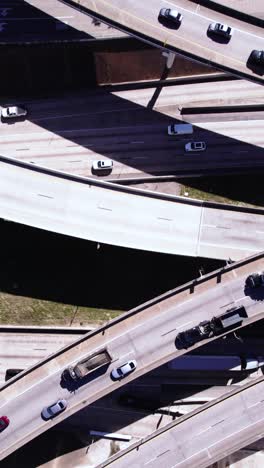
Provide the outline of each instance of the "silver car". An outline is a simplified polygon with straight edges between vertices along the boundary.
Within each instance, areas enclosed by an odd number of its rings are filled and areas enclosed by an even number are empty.
[[[24,108],[16,106],[9,106],[11,107],[2,108],[1,115],[4,118],[15,118],[25,116],[27,115],[27,110]]]
[[[113,161],[109,159],[105,160],[97,160],[93,161],[92,165],[92,169],[96,171],[99,170],[111,170],[113,167]]]
[[[131,360],[126,363],[122,365],[122,366],[112,370],[111,375],[113,379],[118,380],[123,378],[135,370],[137,366],[137,364],[136,360]]]
[[[204,151],[206,150],[206,146],[205,142],[190,142],[185,145],[185,151],[187,152]]]
[[[43,408],[41,415],[43,418],[43,419],[47,420],[52,418],[59,414],[66,409],[67,405],[67,401],[63,399],[59,399],[57,402],[48,407]]]

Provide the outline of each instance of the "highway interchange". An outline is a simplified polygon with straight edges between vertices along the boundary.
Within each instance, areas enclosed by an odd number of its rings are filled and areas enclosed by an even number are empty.
[[[261,291],[252,295],[245,290],[245,279],[249,272],[258,270],[263,264],[263,254],[230,266],[208,275],[206,282],[202,279],[186,285],[145,304],[135,311],[109,323],[104,332],[100,328],[75,343],[38,364],[24,375],[20,373],[16,380],[1,388],[2,412],[9,414],[13,422],[13,431],[3,432],[1,439],[1,459],[36,436],[89,404],[137,377],[177,356],[184,354],[186,350],[180,350],[175,347],[175,339],[177,332],[195,325],[200,321],[221,313],[235,305],[245,305],[248,317],[243,321],[242,326],[264,317]],[[69,386],[62,383],[61,374],[65,367],[96,349],[102,349],[106,344],[114,360],[108,368],[94,373],[78,386]],[[40,418],[41,408],[58,398],[67,398],[68,406],[66,411],[47,423]],[[114,366],[132,358],[137,358],[138,366],[135,372],[122,381],[116,382],[110,379],[109,373]],[[25,416],[24,407],[30,399],[32,409]],[[145,340],[146,334],[151,332],[152,340]],[[195,349],[200,346],[200,341],[191,348]]]
[[[238,106],[224,111],[218,107],[226,104],[217,94],[218,83],[203,83],[174,87],[105,91],[84,97],[80,94],[65,102],[61,99],[26,102],[30,119],[2,127],[0,170],[2,182],[0,192],[0,214],[2,218],[57,232],[100,242],[168,253],[236,260],[263,251],[263,210],[228,208],[115,186],[108,182],[99,182],[90,167],[94,157],[111,157],[116,162],[113,173],[105,179],[139,178],[143,175],[190,173],[197,175],[220,172],[245,171],[263,167],[263,109],[258,107],[261,97],[261,87],[257,84],[231,80],[222,84],[229,105]],[[235,305],[245,305],[247,314],[243,327],[264,317],[262,290],[250,294],[245,288],[245,280],[249,273],[263,269],[263,253],[254,257],[155,299],[60,351],[1,388],[1,410],[12,419],[12,429],[1,434],[1,459],[44,431],[103,396],[186,351],[175,349],[175,334],[180,330],[192,327],[202,320],[209,319]],[[165,466],[205,466],[260,436],[263,424],[259,410],[264,383],[262,379],[211,404],[176,424],[171,424],[142,444],[140,451],[131,449],[110,463],[114,466],[138,466],[138,454],[141,465],[160,466],[161,456]],[[259,27],[217,14],[217,19],[224,19],[236,29],[234,37],[229,45],[209,40],[205,33],[209,21],[213,20],[212,11],[186,0],[165,2],[179,7],[184,15],[184,29],[164,31],[156,16],[162,2],[154,0],[151,9],[136,1],[124,3],[82,0],[82,8],[125,30],[168,49],[181,49],[188,57],[194,57],[262,84],[263,76],[245,65],[252,48],[264,49],[264,41]],[[106,372],[96,372],[77,388],[68,388],[61,382],[61,373],[65,367],[91,352],[106,345],[114,358]],[[183,150],[186,139],[174,140],[167,135],[167,126],[174,119],[193,122],[197,139],[206,140],[209,150],[204,158],[197,154],[189,158]],[[67,398],[69,408],[53,421],[45,422],[40,417],[41,409],[59,397]],[[108,376],[112,368],[133,357],[137,359],[138,369],[122,382],[112,382]],[[223,434],[233,415],[234,421],[227,441]],[[190,448],[190,429],[196,442]],[[208,427],[213,441],[208,448]],[[196,98],[189,100],[188,91],[193,94],[195,89]],[[32,410],[24,414],[29,400]],[[145,340],[148,333],[152,340]],[[246,425],[248,418],[252,424]]]
[[[180,374],[170,371],[165,365],[127,385],[85,408],[80,412],[65,420],[57,429],[62,431],[62,437],[57,445],[52,434],[46,434],[48,446],[52,444],[57,457],[57,468],[85,462],[92,464],[97,464],[105,459],[110,448],[110,441],[105,439],[95,440],[87,446],[82,449],[63,454],[63,439],[67,445],[64,430],[79,430],[84,435],[92,428],[103,431],[112,432],[120,432],[133,436],[131,441],[136,441],[151,434],[158,427],[163,427],[181,414],[186,414],[198,408],[203,404],[216,398],[258,377],[258,373],[250,376],[243,376],[238,379],[231,373],[220,374],[219,378],[215,373],[206,374],[185,372]],[[40,359],[55,351],[78,338],[86,330],[62,329],[52,330],[40,328],[25,329],[20,327],[15,327],[7,330],[2,326],[0,334],[1,343],[0,360],[2,364],[0,368],[0,381],[4,384],[4,365],[8,368],[26,368],[35,363]],[[262,351],[262,339],[244,339],[242,343],[229,335],[228,340],[220,340],[199,348],[199,353],[220,354],[242,353],[260,355]],[[136,407],[120,404],[120,396],[134,393],[144,399],[142,406]],[[9,462],[14,463],[19,454],[14,453]],[[172,387],[175,391],[167,393],[165,389]],[[122,442],[119,448],[126,447],[128,443]],[[43,451],[43,442],[34,441],[41,446]],[[87,450],[89,446],[89,457],[87,460]],[[17,349],[17,355],[13,352]]]
[[[98,466],[101,468],[106,466],[122,468],[126,466],[137,468],[139,458],[151,468],[160,467],[161,461],[164,466],[183,467],[208,467],[221,458],[222,454],[228,455],[262,437],[263,431],[263,400],[264,378],[260,377],[257,381],[247,384],[243,388],[236,389],[186,416],[181,421],[173,422],[155,432],[150,436],[133,445]]]

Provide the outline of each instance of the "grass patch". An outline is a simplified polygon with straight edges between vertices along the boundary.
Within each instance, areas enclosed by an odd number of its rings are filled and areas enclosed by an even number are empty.
[[[262,207],[264,203],[263,193],[261,188],[263,185],[263,175],[259,176],[237,176],[235,177],[231,176],[221,177],[185,179],[183,184],[181,184],[180,193],[181,196],[186,196],[190,198],[194,198],[199,200],[230,204],[243,207]],[[188,195],[185,195],[187,191]]]
[[[181,188],[180,194],[181,196],[185,196],[186,191],[188,194],[188,198],[192,198],[205,201],[218,202],[218,203],[231,204],[243,207],[255,207],[256,205],[251,204],[235,200],[218,195],[214,194],[215,193],[208,192],[191,187],[187,185],[182,185]]]
[[[119,310],[113,310],[69,305],[50,301],[31,298],[4,293],[0,293],[0,324],[5,325],[46,326],[82,326],[86,327],[90,325],[94,326],[99,325],[120,315],[123,312]]]

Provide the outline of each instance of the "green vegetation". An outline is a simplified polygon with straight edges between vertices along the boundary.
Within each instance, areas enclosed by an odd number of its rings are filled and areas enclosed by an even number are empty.
[[[123,312],[111,310],[69,305],[45,300],[36,299],[20,296],[4,293],[0,293],[0,324],[6,325],[55,326],[87,326],[91,325],[94,326],[99,325],[121,314]]]
[[[227,204],[231,204],[243,207],[251,207],[256,206],[251,204],[250,204],[228,198],[209,192],[208,192],[191,187],[186,185],[182,185],[181,188],[180,194],[181,196],[185,196],[186,191],[188,194],[188,198],[192,198],[200,200],[215,202]]]
[[[263,192],[261,188],[263,185],[263,175],[246,176],[242,175],[240,176],[208,177],[187,179],[179,181],[181,185],[180,191],[180,195],[201,200],[237,205],[243,207],[263,207],[264,201]],[[187,191],[188,195],[184,195]]]

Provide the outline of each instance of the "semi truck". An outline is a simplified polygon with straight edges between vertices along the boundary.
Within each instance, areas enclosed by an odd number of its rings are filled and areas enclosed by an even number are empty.
[[[101,367],[111,363],[112,361],[112,357],[109,352],[107,348],[104,348],[93,353],[89,355],[83,359],[73,366],[70,366],[63,371],[63,378],[67,380],[69,378],[75,380],[73,381],[78,381],[86,376],[90,373]]]
[[[214,317],[210,320],[206,320],[201,322],[196,326],[192,328],[185,331],[179,333],[176,337],[175,344],[178,349],[184,348],[186,349],[192,346],[196,343],[204,339],[223,334],[226,331],[228,331],[241,325],[243,321],[247,316],[246,310],[244,306],[240,306],[229,309],[223,314]]]

